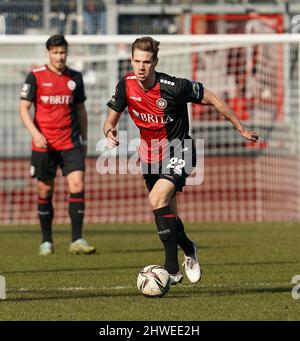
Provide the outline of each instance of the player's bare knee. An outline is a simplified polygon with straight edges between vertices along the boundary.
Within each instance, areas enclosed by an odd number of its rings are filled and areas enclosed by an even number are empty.
[[[84,191],[84,183],[82,182],[74,182],[69,186],[70,188],[70,192],[73,193],[79,193]]]
[[[156,194],[156,193],[154,194],[150,192],[149,197],[149,202],[153,210],[163,207],[167,206],[168,204],[167,200],[164,198]]]
[[[51,186],[44,184],[39,184],[38,187],[38,194],[40,198],[45,198],[43,199],[50,198],[53,196],[53,188]]]

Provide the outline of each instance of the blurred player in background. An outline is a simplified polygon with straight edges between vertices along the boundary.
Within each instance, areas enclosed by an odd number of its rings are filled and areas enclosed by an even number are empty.
[[[67,180],[69,191],[69,212],[72,228],[72,240],[69,250],[72,254],[82,253],[87,254],[94,253],[96,248],[88,244],[82,237],[82,231],[85,205],[84,200],[84,182],[85,160],[87,148],[87,113],[84,103],[86,99],[82,77],[81,73],[66,67],[68,44],[63,35],[53,35],[46,42],[49,60],[48,64],[36,69],[29,73],[22,88],[19,112],[24,124],[32,137],[32,147],[31,176],[38,179],[38,212],[43,238],[40,248],[40,255],[48,255],[54,253],[52,234],[52,223],[54,215],[52,200],[54,189],[54,182],[58,165]],[[35,112],[33,120],[29,110],[34,103]]]
[[[243,137],[247,140],[256,142],[258,138],[257,133],[246,130],[229,107],[217,96],[203,87],[202,83],[174,77],[155,71],[158,61],[159,43],[150,37],[143,37],[135,40],[132,46],[132,56],[131,60],[133,72],[123,77],[117,85],[113,97],[108,103],[110,109],[103,127],[103,131],[111,148],[119,144],[116,127],[122,113],[127,106],[130,115],[134,122],[140,130],[141,143],[139,153],[144,179],[149,192],[149,201],[152,208],[159,236],[164,246],[165,252],[165,269],[170,273],[171,285],[182,282],[183,276],[179,268],[178,255],[178,244],[183,251],[185,259],[184,263],[186,275],[191,282],[196,283],[201,279],[201,270],[197,254],[197,247],[195,241],[190,240],[185,232],[183,223],[178,215],[176,200],[177,192],[181,192],[189,175],[196,163],[195,147],[192,139],[189,135],[189,126],[187,104],[189,102],[213,106],[223,116],[230,121]]]

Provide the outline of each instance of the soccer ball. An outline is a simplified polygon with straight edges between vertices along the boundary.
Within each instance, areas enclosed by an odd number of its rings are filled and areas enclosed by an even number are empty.
[[[161,297],[165,295],[169,290],[169,283],[170,279],[169,274],[162,266],[156,265],[148,265],[141,270],[138,275],[137,281],[137,285],[138,289],[144,296],[151,297]]]

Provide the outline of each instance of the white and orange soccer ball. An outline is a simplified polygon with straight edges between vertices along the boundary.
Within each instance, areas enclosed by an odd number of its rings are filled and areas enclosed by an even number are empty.
[[[137,285],[138,289],[144,296],[151,297],[161,297],[165,295],[169,291],[170,285],[169,286],[170,278],[169,274],[161,265],[149,265],[140,270],[137,280]]]

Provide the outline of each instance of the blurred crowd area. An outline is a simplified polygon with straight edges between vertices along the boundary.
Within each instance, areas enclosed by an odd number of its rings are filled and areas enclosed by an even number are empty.
[[[56,33],[67,34],[176,34],[206,33],[204,32],[194,32],[191,23],[193,14],[243,14],[251,12],[261,14],[280,13],[289,18],[299,12],[300,2],[295,0],[167,0],[0,0],[0,34],[52,34]],[[215,33],[224,33],[220,25]],[[289,31],[288,23],[284,30]],[[286,24],[291,20],[285,20]]]

